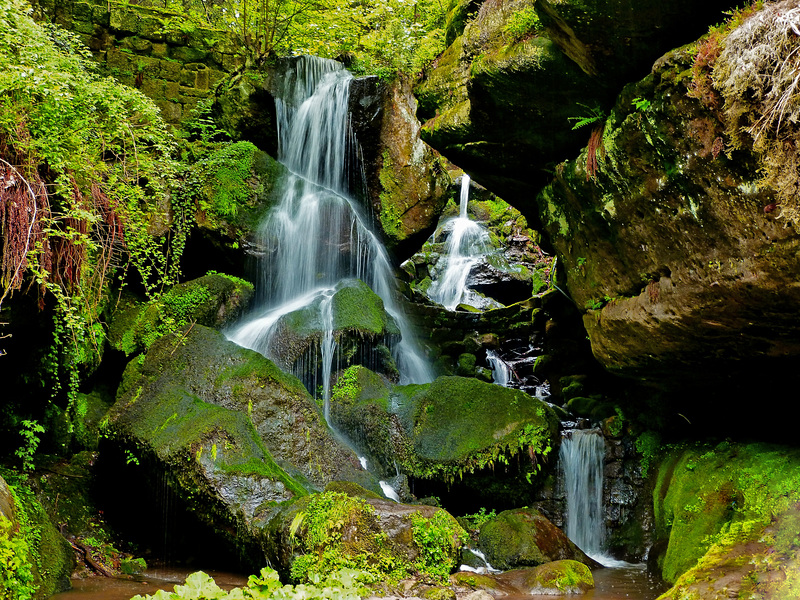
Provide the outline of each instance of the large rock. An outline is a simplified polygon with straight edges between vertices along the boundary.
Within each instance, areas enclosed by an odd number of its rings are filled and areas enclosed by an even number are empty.
[[[501,512],[495,519],[488,522],[481,528],[479,536],[479,547],[485,554],[489,563],[496,568],[504,570],[527,566],[536,566],[553,561],[564,560],[577,561],[593,568],[600,566],[582,551],[559,529],[538,511],[531,508],[524,508]]]
[[[443,483],[470,484],[474,501],[510,502],[526,495],[550,452],[557,426],[557,420],[552,410],[545,403],[522,392],[466,377],[440,377],[431,384],[390,387],[365,369],[356,367],[344,372],[335,386],[331,401],[331,417],[388,476],[396,463],[403,474],[416,479],[419,485],[424,487],[424,480]],[[496,465],[507,465],[506,473],[501,475],[492,468]]]
[[[156,473],[169,472],[175,491],[201,519],[223,533],[239,530],[243,543],[260,544],[264,524],[277,513],[283,503],[336,480],[352,480],[379,490],[376,481],[361,468],[356,455],[339,443],[325,423],[319,408],[296,377],[282,373],[273,363],[256,352],[239,347],[214,330],[196,324],[178,337],[165,337],[153,344],[143,360],[135,359],[128,365],[115,404],[109,412],[108,427],[114,438]]]
[[[427,578],[444,579],[457,564],[460,551],[468,535],[450,514],[436,507],[421,505],[407,505],[381,499],[354,490],[356,495],[330,491],[302,498],[286,508],[270,524],[270,546],[277,567],[292,573],[292,577],[301,581],[314,574],[344,567],[356,567],[386,576],[388,569],[393,577],[409,576],[413,573]]]
[[[415,89],[420,102],[423,140],[473,175],[475,179],[528,214],[533,214],[531,199],[537,187],[545,181],[544,167],[556,157],[568,156],[588,135],[588,131],[573,131],[569,119],[590,116],[597,106],[599,115],[610,102],[617,89],[671,47],[691,41],[710,25],[720,20],[722,10],[736,3],[720,0],[704,3],[701,8],[689,0],[667,3],[649,0],[636,4],[608,0],[552,2],[544,0],[505,0],[482,3],[476,15],[432,66]],[[451,23],[465,23],[464,15],[475,8],[475,3],[454,2]],[[455,30],[451,25],[447,36],[452,36]]]
[[[155,300],[144,304],[128,293],[122,296],[114,311],[108,333],[109,345],[129,355],[147,349],[159,338],[178,329],[194,323],[208,327],[221,328],[237,319],[247,306],[253,295],[253,285],[244,279],[218,273],[213,273],[173,286],[166,294]]]
[[[797,532],[800,521],[800,496],[796,483],[800,474],[800,453],[794,448],[756,444],[741,445],[723,442],[715,447],[699,445],[674,449],[661,462],[654,492],[657,535],[663,539],[650,552],[649,566],[676,586],[660,597],[666,600],[693,597],[703,600],[724,597],[756,597],[774,600],[795,597],[800,581],[797,553],[800,548]]]
[[[361,147],[367,186],[367,200],[373,210],[387,246],[401,256],[407,256],[436,225],[438,218],[448,199],[450,179],[443,159],[420,138],[420,124],[416,117],[417,103],[411,91],[411,82],[404,76],[386,84],[376,77],[356,79],[351,86],[350,106],[353,126]]]
[[[392,358],[389,347],[400,340],[400,331],[394,319],[385,309],[382,299],[362,281],[357,279],[346,279],[337,284],[330,297],[319,295],[306,306],[281,316],[265,338],[270,342],[265,346],[254,346],[265,354],[272,357],[286,369],[291,369],[301,360],[307,365],[320,365],[318,376],[321,377],[322,345],[328,326],[339,357],[338,364],[345,368],[353,361],[362,361],[370,367],[392,378],[397,378],[397,368]],[[330,323],[325,317],[329,313]]]
[[[557,168],[555,181],[538,196],[542,222],[562,260],[567,289],[583,312],[595,357],[612,372],[683,390],[692,385],[735,384],[741,371],[757,372],[765,368],[778,377],[800,352],[800,290],[796,284],[800,271],[796,260],[800,237],[775,208],[776,190],[760,181],[768,156],[756,154],[740,139],[734,143],[727,132],[737,117],[697,98],[697,85],[690,74],[697,48],[690,46],[671,52],[658,61],[647,78],[623,91],[596,144],[585,149],[579,158]]]

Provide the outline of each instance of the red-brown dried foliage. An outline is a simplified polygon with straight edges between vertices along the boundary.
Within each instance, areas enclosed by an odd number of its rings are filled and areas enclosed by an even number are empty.
[[[591,133],[587,148],[586,179],[588,181],[595,178],[598,170],[597,152],[599,151],[602,157],[605,157],[605,148],[603,144],[604,123],[594,128]]]
[[[43,272],[49,272],[52,266],[50,249],[44,225],[50,217],[50,206],[46,187],[34,164],[27,156],[17,154],[4,135],[0,134],[0,234],[2,234],[2,261],[0,261],[0,280],[3,290],[2,299],[9,293],[21,289],[25,273],[29,265],[29,254],[35,250],[38,254],[38,263]],[[19,123],[16,133],[17,139],[24,140],[29,139],[29,134],[24,123]]]

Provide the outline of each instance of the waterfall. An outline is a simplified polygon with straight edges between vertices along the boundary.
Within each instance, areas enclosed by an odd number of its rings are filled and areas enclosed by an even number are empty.
[[[565,532],[570,539],[585,552],[597,560],[602,555],[605,535],[603,500],[603,462],[605,451],[604,439],[597,428],[592,430],[575,430],[566,434],[562,441],[559,456],[559,460],[564,477],[567,507]]]
[[[491,350],[487,350],[486,355],[486,359],[492,370],[493,383],[505,387],[509,387],[512,381],[512,370],[508,363],[502,360],[497,353]]]
[[[391,264],[386,252],[354,197],[350,182],[361,178],[352,176],[358,161],[358,145],[351,128],[348,110],[351,75],[336,61],[305,56],[297,59],[293,70],[284,75],[282,92],[276,96],[276,113],[278,128],[278,158],[290,171],[281,184],[280,199],[267,215],[259,229],[259,240],[265,251],[254,309],[226,335],[233,341],[274,359],[271,349],[280,317],[302,308],[314,307],[325,332],[320,343],[321,365],[307,365],[305,369],[321,369],[323,394],[327,405],[336,345],[331,325],[331,298],[339,281],[352,278],[362,279],[383,301],[385,309],[396,320],[402,339],[392,350],[403,383],[421,383],[433,380],[432,373],[415,340],[411,326],[398,301]]]
[[[468,218],[467,211],[469,193],[470,177],[465,173],[462,177],[460,193],[459,217],[449,220],[443,228],[450,231],[446,243],[446,255],[443,260],[444,268],[433,283],[428,292],[429,297],[449,310],[454,310],[460,302],[466,290],[466,281],[473,266],[478,263],[489,249],[489,236],[485,229]]]

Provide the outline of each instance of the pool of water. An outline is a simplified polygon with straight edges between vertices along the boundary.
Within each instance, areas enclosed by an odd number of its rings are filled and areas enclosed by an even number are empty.
[[[154,594],[160,588],[171,592],[175,584],[182,584],[190,571],[178,569],[150,570],[141,581],[93,577],[72,582],[73,586],[72,590],[51,596],[51,600],[127,600],[136,595]],[[619,567],[600,569],[593,572],[596,588],[584,595],[576,597],[582,600],[654,600],[669,587],[648,575],[643,565],[628,565]],[[209,570],[204,570],[216,580],[218,585],[226,590],[246,585],[247,577],[239,574]],[[553,600],[553,596],[537,595],[521,595],[517,596],[505,596],[503,600]]]
[[[118,579],[102,577],[93,577],[72,580],[72,590],[52,595],[49,600],[128,600],[136,595],[154,594],[159,589],[173,591],[175,584],[183,584],[189,574],[197,570],[202,570],[212,576],[220,587],[226,590],[247,585],[247,576],[233,573],[202,569],[185,570],[187,569],[168,568],[170,569],[155,569],[147,572],[144,577],[139,580]]]

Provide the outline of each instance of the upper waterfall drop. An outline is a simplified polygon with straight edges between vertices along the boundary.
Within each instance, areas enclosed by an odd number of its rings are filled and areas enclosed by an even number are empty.
[[[300,309],[317,311],[316,322],[322,331],[318,350],[320,358],[308,361],[313,377],[307,377],[314,389],[322,388],[327,407],[331,374],[335,371],[337,345],[332,327],[331,298],[346,281],[361,280],[382,300],[385,310],[394,320],[400,332],[400,340],[392,349],[402,383],[423,383],[433,380],[430,368],[416,343],[412,328],[399,303],[391,265],[387,254],[355,198],[350,182],[362,179],[350,173],[358,163],[358,145],[351,128],[348,110],[351,76],[339,62],[304,55],[294,62],[294,69],[285,74],[283,89],[276,99],[279,159],[289,170],[280,186],[280,197],[260,225],[258,242],[265,249],[255,307],[241,322],[228,332],[229,339],[276,360],[277,334],[282,319]],[[282,364],[290,370],[294,365]]]
[[[450,231],[446,244],[446,253],[444,268],[438,275],[428,291],[429,297],[449,310],[455,310],[467,290],[466,282],[472,267],[480,261],[490,248],[488,232],[480,225],[469,219],[467,212],[469,196],[470,177],[465,173],[462,177],[460,192],[459,217],[450,219],[443,228]]]

